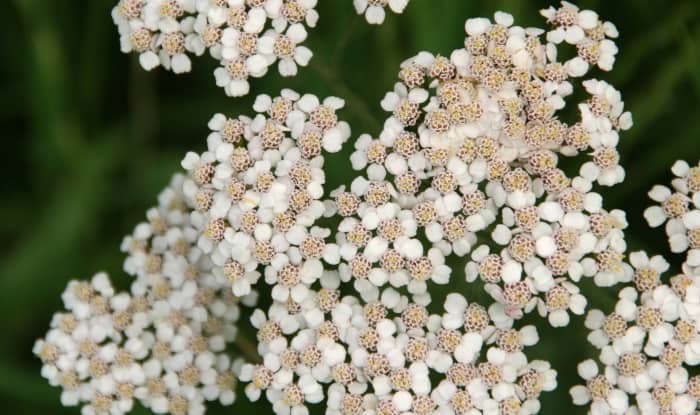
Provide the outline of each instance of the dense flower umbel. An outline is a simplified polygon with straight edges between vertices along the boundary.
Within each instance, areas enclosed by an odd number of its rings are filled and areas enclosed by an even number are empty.
[[[119,29],[121,49],[124,53],[138,53],[141,66],[148,71],[160,65],[177,74],[191,71],[191,55],[200,56],[207,53],[220,63],[214,74],[218,86],[223,88],[227,96],[245,96],[250,90],[249,79],[263,77],[275,63],[281,76],[295,76],[299,66],[307,66],[313,53],[303,45],[307,36],[307,30],[315,27],[319,17],[315,9],[318,0],[121,0],[112,11],[112,19]],[[401,13],[409,0],[355,0],[354,4],[359,14],[365,13],[369,23],[380,24],[384,19],[384,7],[389,6],[394,12]]]
[[[265,76],[270,67],[277,63],[280,74],[284,76],[294,76],[297,71],[297,65],[306,66],[312,55],[309,49],[300,45],[307,37],[307,28],[314,28],[319,17],[315,9],[318,0],[120,0],[112,12],[113,19],[119,30],[122,51],[138,53],[141,66],[148,71],[160,65],[176,73],[190,72],[191,68],[190,53],[198,56],[208,53],[221,64],[214,72],[217,85],[223,88],[228,96],[245,96],[249,90],[248,78]]]
[[[340,299],[337,293],[330,302],[328,292],[340,282],[337,273],[328,272],[323,278],[324,288],[319,292],[315,303],[302,304],[295,317],[281,304],[270,309],[268,315],[259,310],[253,318],[253,324],[258,328],[259,350],[265,363],[259,365],[245,364],[241,370],[241,379],[250,382],[245,391],[250,399],[257,400],[263,390],[278,414],[307,413],[306,404],[319,402],[325,398],[327,414],[398,413],[425,414],[442,413],[529,414],[539,412],[539,393],[556,388],[555,372],[543,361],[529,362],[522,349],[539,341],[534,326],[527,326],[517,330],[511,327],[512,320],[496,325],[482,305],[468,304],[460,294],[450,295],[444,303],[444,314],[430,314],[424,306],[413,303],[390,287],[380,297],[368,303],[350,295]],[[430,382],[431,375],[438,375],[441,380],[436,385]]]
[[[279,97],[259,96],[254,104],[257,116],[230,118],[218,113],[209,121],[208,152],[187,154],[182,163],[189,176],[177,175],[169,187],[159,196],[159,205],[147,211],[147,221],[136,226],[132,235],[125,238],[121,249],[128,254],[123,269],[135,278],[129,294],[115,294],[105,275],[95,277],[92,284],[72,281],[63,297],[69,313],[56,315],[46,339],[38,341],[34,351],[46,363],[42,372],[52,384],[64,386],[63,403],[69,405],[84,403],[86,413],[122,413],[130,411],[134,398],[157,413],[188,414],[204,413],[204,400],[217,400],[231,405],[237,372],[224,348],[235,337],[240,304],[255,305],[257,293],[250,288],[264,274],[276,304],[314,304],[316,299],[327,307],[337,299],[333,291],[314,293],[309,289],[322,275],[324,264],[338,263],[337,247],[324,241],[331,231],[312,225],[326,211],[323,201],[323,152],[337,152],[350,135],[348,124],[339,120],[335,112],[345,104],[335,97],[323,100],[286,89]],[[114,356],[124,349],[123,363]],[[92,360],[101,370],[90,371]],[[76,322],[68,328],[64,321]]]
[[[700,364],[700,315],[698,306],[700,297],[700,277],[692,274],[680,274],[671,278],[668,284],[660,282],[659,273],[654,267],[654,262],[659,262],[659,256],[648,261],[644,253],[635,253],[637,261],[646,262],[637,271],[640,283],[622,290],[613,312],[607,315],[597,310],[591,310],[586,320],[586,326],[592,330],[588,341],[601,350],[599,360],[605,368],[601,371],[595,360],[587,360],[579,365],[579,374],[586,382],[586,386],[576,386],[570,390],[575,404],[579,405],[590,404],[590,414],[625,414],[629,413],[689,415],[697,412],[700,395],[700,377],[690,377],[687,368]],[[654,278],[649,278],[640,274],[653,274]],[[642,284],[642,280],[653,284]]]
[[[649,193],[650,198],[662,205],[648,208],[644,214],[650,226],[657,227],[668,220],[666,228],[672,252],[687,254],[680,273],[669,278],[663,277],[670,265],[660,256],[649,257],[643,251],[630,254],[630,261],[634,268],[633,285],[621,290],[614,311],[607,315],[598,310],[593,310],[587,315],[586,326],[592,330],[588,340],[600,350],[599,362],[605,367],[601,372],[595,360],[588,360],[579,364],[579,374],[588,383],[570,389],[575,404],[581,405],[590,404],[590,414],[623,414],[627,413],[689,415],[699,410],[700,390],[700,377],[689,375],[688,367],[700,365],[700,275],[697,268],[697,248],[692,241],[697,212],[695,197],[699,167],[690,167],[685,161],[677,161],[671,170],[677,176],[672,183],[674,191],[658,184]]]
[[[184,177],[179,174],[159,197],[159,206],[148,211],[148,222],[137,226],[133,236],[125,239],[123,248],[130,253],[124,269],[135,278],[128,292],[116,293],[105,273],[97,274],[89,282],[71,281],[62,296],[66,311],[55,314],[46,337],[36,342],[34,352],[43,361],[42,374],[51,384],[62,387],[61,401],[66,406],[83,405],[82,414],[122,414],[130,411],[135,400],[156,413],[191,415],[204,413],[204,402],[217,400],[226,405],[232,404],[235,399],[236,374],[240,363],[224,348],[235,339],[241,299],[232,295],[229,284],[220,282],[212,272],[213,264],[195,245],[197,232],[189,220],[189,210],[181,190]],[[242,299],[247,305],[254,305],[254,295]]]
[[[321,101],[313,95],[301,95],[286,89],[279,97],[259,96],[253,106],[258,113],[255,117],[228,118],[220,114],[215,115],[208,124],[212,131],[207,140],[208,150],[202,154],[188,153],[181,163],[190,175],[183,185],[184,193],[195,210],[190,215],[198,230],[197,245],[215,266],[214,274],[231,282],[235,296],[246,296],[261,276],[273,287],[272,296],[277,301],[303,302],[309,294],[309,287],[320,278],[325,263],[333,265],[339,262],[338,246],[325,242],[331,231],[314,225],[327,209],[321,199],[324,192],[325,175],[323,170],[324,152],[337,152],[350,135],[349,126],[334,113],[344,105],[342,100],[332,97]]]
[[[597,285],[608,286],[632,278],[632,269],[621,261],[626,248],[622,232],[626,225],[624,212],[604,210],[601,196],[594,191],[594,184],[612,186],[625,178],[616,149],[619,131],[631,127],[631,115],[624,111],[619,92],[604,81],[590,79],[580,82],[588,97],[578,104],[579,120],[567,125],[556,116],[574,90],[573,80],[583,76],[596,61],[602,69],[610,69],[616,51],[608,38],[616,36],[613,24],[601,22],[592,11],[578,11],[566,2],[561,8],[542,11],[554,27],[551,31],[513,26],[513,16],[496,12],[495,23],[483,18],[467,20],[465,46],[446,57],[423,52],[403,63],[394,91],[387,93],[381,105],[390,115],[377,139],[364,134],[356,142],[352,163],[366,174],[355,179],[349,189],[335,191],[338,214],[344,216],[337,237],[342,258],[341,277],[354,280],[356,290],[367,294],[386,284],[407,289],[418,301],[429,302],[428,279],[441,285],[449,281],[450,269],[444,265],[446,255],[469,256],[466,272],[468,282],[480,277],[506,316],[517,318],[535,308],[555,326],[567,325],[570,313],[583,314],[586,303],[575,284],[583,277],[593,277]],[[590,158],[572,178],[558,167],[558,159],[582,154]],[[556,59],[563,40],[578,47],[578,56],[563,62]],[[592,61],[590,49],[611,54]],[[491,245],[482,244],[490,233]]]

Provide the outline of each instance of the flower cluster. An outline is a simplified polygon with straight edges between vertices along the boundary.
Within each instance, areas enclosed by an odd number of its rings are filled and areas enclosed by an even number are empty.
[[[263,77],[273,65],[277,64],[279,73],[284,77],[295,76],[299,66],[307,66],[313,54],[304,44],[307,37],[307,30],[316,27],[319,16],[316,10],[317,0],[120,0],[112,11],[112,18],[119,31],[122,53],[139,53],[139,62],[144,69],[150,70],[160,65],[177,74],[191,71],[191,55],[200,56],[207,53],[220,63],[214,72],[217,86],[222,87],[228,96],[238,97],[248,94],[250,88],[249,79]],[[410,0],[353,0],[358,14],[365,13],[368,23],[379,24],[383,22],[387,4],[395,13],[401,13]]]
[[[572,388],[571,392],[574,402],[579,405],[590,404],[590,414],[625,414],[629,413],[689,415],[698,413],[700,397],[700,376],[691,376],[687,367],[700,365],[700,275],[694,266],[695,248],[689,241],[693,230],[683,224],[692,223],[694,215],[688,205],[693,197],[699,169],[690,167],[686,162],[677,161],[671,170],[678,177],[673,180],[674,194],[665,186],[656,185],[648,195],[662,205],[648,208],[645,215],[651,227],[661,226],[668,218],[667,231],[673,252],[688,254],[681,273],[667,279],[661,277],[671,266],[659,255],[649,258],[645,252],[633,252],[629,259],[634,268],[633,285],[621,290],[613,312],[607,315],[598,310],[589,311],[585,324],[591,331],[588,339],[600,352],[599,360],[604,366],[602,372],[594,360],[581,362],[578,369],[580,376],[588,383]],[[630,402],[630,396],[634,397],[634,402]]]
[[[319,279],[324,268],[323,261],[329,264],[338,264],[338,247],[325,241],[331,230],[317,226],[316,221],[324,215],[326,207],[322,200],[325,180],[323,151],[337,152],[350,135],[348,123],[338,120],[336,111],[344,106],[343,100],[332,97],[321,101],[313,95],[301,95],[286,89],[279,97],[259,96],[253,106],[258,113],[254,118],[242,117],[228,118],[221,114],[215,115],[208,124],[212,131],[207,140],[209,149],[202,154],[188,153],[181,164],[190,175],[183,185],[183,192],[196,209],[190,215],[198,230],[197,245],[216,266],[215,273],[231,282],[235,296],[246,296],[262,274],[268,285],[273,286],[272,297],[279,301],[304,301],[308,293],[308,287]]]
[[[631,261],[636,267],[634,287],[628,287],[620,291],[618,301],[613,312],[607,315],[598,310],[593,310],[587,315],[586,326],[592,330],[588,340],[600,351],[599,361],[605,366],[601,371],[594,360],[583,361],[578,368],[579,374],[586,381],[586,385],[572,388],[571,393],[575,404],[583,405],[590,403],[590,414],[616,414],[639,413],[644,415],[661,414],[688,415],[695,414],[700,398],[700,376],[689,376],[688,366],[697,366],[700,362],[700,280],[697,275],[680,274],[671,278],[669,284],[661,283],[660,273],[669,267],[661,257],[648,258],[642,251],[631,254]],[[636,400],[630,403],[630,396]]]
[[[553,326],[567,326],[571,314],[583,315],[588,304],[577,283],[586,277],[602,288],[627,282],[612,313],[590,310],[585,321],[591,344],[600,350],[599,363],[589,359],[577,367],[586,384],[570,389],[575,405],[590,405],[590,414],[695,415],[699,409],[700,379],[687,369],[700,363],[700,213],[700,167],[676,162],[672,187],[656,186],[648,195],[659,204],[644,212],[651,227],[665,225],[672,252],[687,254],[680,273],[667,280],[661,278],[671,267],[662,257],[634,251],[626,260],[625,212],[605,209],[598,187],[620,184],[625,175],[617,149],[620,133],[633,125],[619,92],[608,82],[586,77],[592,69],[611,70],[617,53],[615,26],[566,2],[540,12],[551,26],[548,30],[516,26],[508,13],[466,20],[464,46],[445,56],[422,52],[400,65],[399,80],[380,104],[389,114],[377,136],[361,134],[349,159],[358,176],[329,192],[324,171],[325,155],[338,152],[351,135],[349,125],[337,116],[345,101],[283,90],[279,96],[259,95],[253,117],[217,114],[210,119],[206,152],[189,152],[181,163],[187,174],[176,176],[146,217],[123,242],[125,272],[134,277],[129,292],[117,293],[104,273],[87,282],[71,281],[63,296],[66,311],[55,315],[48,333],[33,349],[43,362],[42,375],[61,388],[64,405],[83,405],[84,415],[124,414],[137,402],[157,413],[200,415],[206,401],[234,402],[236,381],[244,382],[249,401],[268,400],[277,415],[308,415],[310,406],[324,401],[328,415],[392,414],[528,415],[540,412],[539,394],[557,388],[556,374],[548,362],[528,359],[525,350],[539,341],[536,328],[517,321],[535,310]],[[188,53],[209,53],[222,62],[215,78],[230,96],[248,93],[247,76],[261,76],[277,61],[282,75],[293,75],[312,55],[300,44],[317,21],[316,0],[122,0],[113,12],[125,51],[136,50],[147,70],[159,64],[178,72],[189,71]],[[354,0],[355,9],[371,23],[383,22],[386,6],[400,14],[409,0]],[[431,285],[481,284],[494,302],[483,306],[454,289],[431,291]],[[249,308],[253,348],[242,347],[237,327],[243,306]],[[454,266],[464,267],[465,282],[453,281]],[[563,115],[577,96],[573,118]],[[248,358],[226,351],[229,344]]]
[[[533,325],[515,330],[510,323],[495,326],[486,309],[475,303],[470,304],[459,294],[451,294],[445,301],[443,314],[430,314],[425,306],[410,301],[391,288],[384,291],[381,297],[367,303],[352,296],[341,297],[334,289],[340,283],[338,273],[327,272],[315,301],[302,304],[295,313],[283,304],[271,308],[268,314],[257,310],[252,322],[258,329],[259,351],[263,357],[263,365],[245,364],[241,370],[241,380],[250,382],[245,391],[250,400],[257,400],[263,389],[277,414],[307,414],[306,404],[327,400],[326,414],[354,414],[373,413],[426,415],[435,413],[533,414],[539,411],[539,394],[556,388],[556,374],[545,361],[528,361],[522,349],[538,342],[538,335]],[[429,379],[436,374],[442,379],[434,386]],[[329,385],[325,397],[323,385]]]
[[[651,227],[657,227],[666,224],[666,233],[668,237],[671,251],[675,253],[686,253],[686,265],[694,267],[700,265],[700,207],[700,163],[692,168],[686,161],[678,161],[672,166],[672,171],[675,176],[671,188],[661,185],[654,186],[649,193],[650,198],[660,204],[648,208],[643,214]]]
[[[230,118],[218,113],[209,121],[208,152],[187,154],[182,163],[188,176],[177,175],[158,199],[160,205],[147,211],[147,221],[138,225],[121,245],[127,256],[123,269],[135,278],[129,293],[116,294],[105,274],[100,274],[90,283],[70,282],[63,299],[68,312],[55,315],[47,339],[38,341],[34,351],[45,363],[42,373],[54,385],[63,386],[62,402],[67,405],[85,404],[83,411],[88,414],[125,413],[131,409],[134,398],[156,413],[197,415],[204,412],[204,401],[219,400],[224,404],[232,404],[238,369],[223,349],[236,338],[239,305],[255,306],[258,294],[250,287],[264,274],[275,301],[296,304],[307,300],[310,285],[321,276],[324,266],[319,262],[338,263],[332,245],[323,241],[330,231],[313,225],[327,209],[323,201],[323,151],[337,152],[350,135],[347,123],[339,121],[335,111],[344,105],[341,99],[329,98],[321,102],[315,97],[284,90],[280,97],[259,96],[254,104],[257,116]]]
[[[631,279],[631,269],[622,263],[625,246],[622,230],[626,225],[624,211],[606,211],[593,185],[616,185],[625,177],[616,148],[620,131],[631,127],[631,116],[624,108],[619,92],[606,82],[592,79],[581,82],[588,98],[578,104],[579,120],[569,125],[557,117],[574,91],[573,78],[585,75],[589,67],[579,61],[594,63],[583,45],[600,44],[602,69],[609,69],[615,50],[605,46],[616,33],[612,24],[600,21],[592,11],[578,11],[566,3],[562,8],[542,11],[554,26],[550,32],[513,26],[513,16],[496,12],[495,23],[483,18],[467,20],[465,46],[446,57],[423,52],[403,63],[395,89],[386,95],[381,106],[391,113],[377,139],[364,134],[356,143],[352,161],[355,168],[367,172],[354,180],[348,192],[341,188],[336,195],[337,210],[344,218],[337,235],[348,274],[359,281],[355,286],[360,291],[389,282],[394,287],[406,286],[413,295],[426,296],[426,279],[445,284],[451,271],[444,266],[445,255],[470,256],[465,268],[468,282],[480,277],[508,316],[518,317],[536,307],[555,327],[568,324],[568,311],[582,315],[586,302],[574,283],[583,277],[593,277],[598,285],[607,286]],[[562,37],[578,47],[579,55],[563,63],[556,59],[560,31],[579,34]],[[573,178],[557,166],[560,158],[580,155],[590,156]],[[490,233],[493,244],[479,243],[478,233]],[[419,240],[430,241],[426,248]]]
[[[574,45],[577,50],[577,56],[563,63],[571,76],[583,76],[589,69],[591,65],[606,71],[612,70],[616,55],[618,51],[617,47],[611,38],[618,38],[618,31],[612,23],[600,21],[598,14],[591,10],[581,10],[576,6],[563,0],[559,8],[551,7],[541,12],[555,28],[546,34],[548,42],[557,45],[564,43]]]
[[[62,296],[66,311],[54,315],[50,329],[45,338],[37,341],[33,351],[43,361],[42,374],[51,384],[62,388],[61,401],[65,406],[83,405],[82,414],[123,414],[131,410],[135,400],[155,413],[170,413],[174,415],[194,415],[204,413],[204,402],[217,400],[226,405],[232,404],[235,399],[236,372],[241,362],[226,352],[226,345],[234,341],[237,333],[236,324],[240,315],[239,302],[254,305],[255,296],[238,299],[233,296],[227,282],[221,282],[212,272],[212,264],[195,245],[197,232],[190,222],[184,197],[180,190],[185,177],[178,175],[159,198],[159,206],[148,211],[148,222],[137,226],[132,236],[125,239],[124,249],[130,253],[124,269],[135,278],[128,292],[117,292],[104,272],[96,275],[89,281],[71,281]]]
[[[373,24],[381,24],[385,21],[386,13],[385,8],[388,7],[395,13],[402,14],[408,3],[411,0],[353,0],[354,7],[359,15],[364,14],[368,23]]]
[[[148,71],[160,65],[176,73],[190,72],[191,66],[189,54],[200,56],[207,52],[221,64],[214,72],[217,85],[223,88],[228,96],[242,96],[249,92],[249,77],[263,77],[276,62],[281,76],[294,76],[297,72],[297,65],[306,67],[313,53],[302,45],[307,36],[307,28],[314,28],[318,19],[318,14],[315,10],[317,0],[121,0],[111,14],[119,30],[122,52],[138,52],[140,65]]]

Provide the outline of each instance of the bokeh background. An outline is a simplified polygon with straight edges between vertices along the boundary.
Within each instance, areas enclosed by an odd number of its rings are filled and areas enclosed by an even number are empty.
[[[0,38],[0,178],[0,401],[6,414],[79,414],[78,408],[61,408],[58,392],[39,376],[40,362],[30,354],[33,341],[45,332],[52,313],[61,307],[60,294],[69,279],[90,277],[95,271],[108,270],[118,285],[127,287],[129,279],[120,272],[123,258],[119,250],[120,241],[144,215],[159,190],[165,186],[187,150],[204,150],[208,119],[213,113],[248,114],[256,93],[276,93],[285,86],[322,96],[337,95],[348,101],[340,116],[352,123],[354,138],[363,132],[379,133],[384,115],[379,107],[380,98],[393,86],[400,61],[422,50],[446,54],[463,43],[465,18],[491,15],[498,9],[512,12],[518,25],[543,25],[538,10],[551,2],[518,0],[412,0],[404,15],[390,15],[382,27],[372,27],[355,14],[350,0],[320,0],[321,20],[306,44],[315,52],[312,64],[293,79],[282,79],[276,74],[254,82],[250,96],[238,99],[227,98],[213,82],[213,59],[195,58],[192,74],[176,76],[157,69],[149,74],[139,67],[134,56],[121,55],[109,12],[117,0],[1,0],[0,23],[4,33]],[[606,207],[626,209],[630,226],[627,233],[630,247],[666,253],[664,231],[647,229],[640,214],[648,204],[646,192],[654,184],[670,180],[669,166],[679,157],[694,162],[700,157],[700,20],[700,3],[694,0],[600,1],[581,1],[617,25],[621,33],[619,58],[614,72],[596,74],[621,89],[627,106],[633,113],[636,127],[623,134],[620,148],[628,179],[606,194]],[[582,414],[586,412],[569,404],[568,388],[576,382],[575,364],[594,352],[585,343],[586,333],[579,318],[566,330],[540,329],[542,340],[531,356],[551,360],[559,372],[560,389],[543,397],[543,414]],[[326,165],[331,186],[347,181],[347,152]],[[610,306],[616,291],[584,288],[594,306]],[[240,399],[235,409],[212,406],[211,414],[237,413],[253,409],[267,414],[267,404],[250,405]],[[466,286],[465,293],[476,296],[476,290]],[[148,413],[139,407],[134,413]]]

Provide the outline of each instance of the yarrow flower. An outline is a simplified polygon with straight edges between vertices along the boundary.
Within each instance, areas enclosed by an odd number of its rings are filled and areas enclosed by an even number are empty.
[[[645,209],[644,216],[651,227],[656,227],[666,224],[665,230],[668,237],[671,251],[675,253],[687,252],[686,261],[690,266],[698,267],[700,258],[700,209],[700,164],[692,167],[685,161],[676,161],[671,170],[676,177],[671,183],[671,187],[660,185],[654,186],[649,193],[649,198],[660,204]]]
[[[548,30],[515,26],[513,16],[499,11],[492,18],[467,19],[464,45],[446,56],[422,52],[402,63],[397,82],[380,103],[388,115],[379,133],[359,135],[349,160],[358,174],[341,187],[326,188],[325,156],[339,152],[351,136],[350,127],[339,115],[346,103],[338,97],[320,98],[286,89],[277,96],[259,95],[252,116],[215,114],[209,121],[205,152],[188,152],[180,163],[186,174],[176,174],[145,217],[123,241],[124,271],[133,278],[127,292],[117,292],[104,272],[87,281],[70,281],[62,297],[66,311],[54,315],[48,332],[32,349],[42,362],[42,377],[62,389],[61,402],[88,415],[128,413],[136,402],[156,413],[203,415],[208,400],[231,406],[239,380],[249,401],[267,400],[277,415],[306,415],[310,406],[324,402],[326,414],[412,414],[527,415],[541,412],[539,396],[557,387],[556,372],[547,361],[529,359],[526,350],[539,342],[538,329],[519,320],[534,311],[555,327],[568,326],[572,315],[583,315],[588,304],[578,282],[589,277],[599,288],[625,284],[611,313],[590,309],[584,321],[599,357],[579,363],[578,373],[586,382],[569,390],[575,404],[589,406],[589,414],[695,415],[699,409],[700,378],[688,368],[700,364],[700,216],[696,194],[700,188],[700,168],[677,161],[671,188],[657,185],[648,195],[658,204],[644,213],[652,228],[665,224],[672,252],[687,254],[680,272],[669,278],[670,262],[642,251],[627,253],[625,212],[606,209],[596,187],[617,185],[626,177],[617,148],[621,132],[633,126],[619,91],[605,81],[586,77],[592,69],[611,70],[615,62],[617,29],[594,13],[565,2],[540,12],[551,26]],[[189,54],[209,53],[222,64],[215,72],[217,83],[233,96],[248,93],[248,77],[260,77],[275,63],[283,75],[293,76],[312,56],[303,43],[317,19],[315,0],[122,0],[113,12],[125,51],[137,51],[145,69],[161,65],[178,73],[190,70]],[[455,263],[464,268],[465,284],[481,283],[493,303],[480,305],[454,287],[438,299],[432,284],[453,287]],[[355,8],[371,23],[383,22],[386,6],[400,14],[408,0],[354,0]],[[577,91],[584,97],[572,122],[559,118]],[[562,168],[566,159],[577,165],[572,174]]]
[[[71,281],[63,297],[67,313],[56,314],[46,338],[38,341],[33,351],[45,362],[41,373],[54,385],[64,387],[62,402],[66,405],[83,404],[83,413],[127,413],[136,400],[156,413],[203,414],[205,401],[219,400],[223,404],[232,405],[241,360],[224,353],[226,345],[236,340],[239,305],[255,306],[258,293],[251,288],[262,275],[272,288],[273,298],[285,304],[315,304],[308,287],[321,277],[323,262],[338,263],[335,245],[324,243],[330,232],[313,224],[326,210],[322,201],[324,179],[322,152],[337,152],[350,135],[348,124],[337,119],[336,111],[345,105],[339,98],[320,99],[285,89],[279,97],[259,96],[254,104],[257,116],[230,118],[218,113],[209,121],[208,151],[201,154],[188,153],[181,163],[189,175],[176,175],[168,188],[159,195],[159,205],[147,211],[147,221],[138,225],[121,245],[127,256],[123,269],[135,278],[129,293],[116,294],[105,274],[98,274],[90,283]],[[335,290],[325,294],[332,305]]]
[[[192,66],[191,55],[200,56],[207,53],[220,63],[214,72],[216,84],[229,96],[235,97],[247,95],[250,89],[249,79],[263,77],[273,65],[277,64],[279,73],[285,77],[297,75],[297,66],[307,66],[313,54],[304,44],[308,31],[316,26],[319,16],[316,10],[317,0],[120,0],[112,11],[112,18],[119,31],[122,53],[138,53],[140,65],[147,70],[160,66],[177,74],[190,72]],[[384,7],[388,5],[395,13],[401,13],[409,0],[355,0],[354,4],[359,14],[365,13],[370,23],[381,24],[384,19]]]
[[[386,15],[385,9],[388,7],[392,12],[401,14],[407,6],[410,0],[353,0],[353,4],[358,14],[364,15],[368,23],[373,24],[381,24],[384,22]]]
[[[595,184],[612,186],[625,179],[616,148],[620,132],[632,126],[619,92],[606,82],[588,78],[581,83],[589,98],[578,104],[580,120],[567,125],[556,116],[574,90],[574,78],[584,76],[588,70],[569,70],[576,63],[557,61],[558,33],[578,23],[557,16],[569,13],[577,17],[570,5],[564,4],[561,9],[542,11],[555,28],[548,32],[514,26],[512,15],[496,12],[493,22],[485,18],[467,19],[464,48],[453,51],[449,57],[422,52],[402,64],[397,85],[382,99],[382,108],[391,114],[376,138],[364,134],[357,139],[351,159],[354,168],[366,172],[354,180],[349,189],[335,190],[337,212],[345,217],[338,228],[337,240],[344,262],[340,271],[344,279],[354,279],[356,290],[371,293],[387,283],[396,288],[407,287],[410,293],[429,302],[428,278],[442,284],[449,282],[450,267],[444,267],[446,256],[469,257],[465,270],[468,283],[480,278],[507,316],[518,318],[535,308],[555,326],[568,325],[569,313],[584,314],[586,300],[575,285],[582,277],[590,277],[601,287],[631,280],[633,269],[622,261],[626,247],[622,230],[627,226],[624,211],[604,209],[601,196],[593,190]],[[584,29],[579,28],[575,42],[607,40],[615,34],[613,24],[601,22],[593,12],[582,11]],[[560,159],[583,154],[590,157],[573,177],[558,167]],[[490,233],[492,244],[480,243],[478,236]]]
[[[570,390],[575,404],[581,405],[590,404],[590,413],[694,414],[698,405],[700,378],[689,376],[688,368],[700,364],[700,336],[697,306],[700,290],[698,275],[681,274],[671,278],[670,285],[656,281],[656,286],[636,286],[623,289],[613,312],[607,315],[597,310],[591,310],[586,320],[587,327],[593,330],[589,338],[592,344],[600,349],[600,362],[605,367],[601,370],[595,361],[587,360],[579,365],[579,374],[587,382],[585,386],[576,386]]]
[[[296,65],[306,66],[312,55],[311,51],[301,44],[307,36],[307,28],[314,28],[318,20],[318,14],[315,9],[318,0],[120,0],[112,12],[113,19],[119,30],[122,52],[138,52],[140,65],[148,71],[160,65],[176,73],[190,72],[191,68],[190,55],[200,56],[208,52],[220,65],[214,72],[217,85],[223,88],[228,96],[242,96],[249,92],[249,77],[263,77],[272,65],[279,61],[279,72],[284,76],[296,75]]]
[[[686,214],[692,217],[691,208],[693,171],[686,162],[677,161],[672,169],[677,178],[673,180],[674,193],[665,186],[657,185],[648,194],[654,201],[663,204],[646,209],[645,216],[652,227],[659,226],[668,220],[667,230],[672,252],[688,254],[680,273],[669,278],[662,277],[671,267],[661,256],[648,257],[643,251],[630,254],[630,261],[634,269],[633,285],[622,289],[613,312],[606,314],[598,310],[589,311],[585,325],[591,330],[589,341],[600,350],[599,360],[603,369],[592,359],[579,364],[579,374],[588,383],[570,389],[574,402],[579,405],[590,404],[590,413],[692,414],[698,410],[700,377],[691,375],[688,369],[700,363],[700,277],[694,264],[694,248],[686,242],[691,230],[683,225]]]
[[[271,309],[267,316],[260,310],[254,318],[264,364],[245,364],[241,370],[241,380],[250,382],[246,388],[246,395],[253,400],[258,400],[263,389],[277,414],[307,413],[306,404],[318,402],[324,398],[322,390],[327,388],[327,414],[357,414],[369,411],[385,411],[389,413],[467,413],[471,410],[498,413],[536,413],[539,409],[537,398],[541,392],[556,388],[555,373],[545,361],[528,361],[522,350],[538,341],[534,327],[528,326],[516,331],[509,323],[494,327],[487,311],[477,304],[468,304],[461,295],[453,294],[445,301],[445,313],[430,315],[424,306],[412,302],[392,289],[385,291],[380,298],[368,303],[351,296],[340,298],[336,295],[330,304],[322,288],[316,305],[326,314],[312,319],[304,304],[294,325],[286,318],[287,312]],[[338,275],[329,273],[324,280],[336,287],[339,282]],[[428,377],[439,373],[444,379],[436,386],[432,385]]]
[[[98,273],[89,281],[71,281],[62,296],[66,311],[54,315],[49,332],[35,343],[33,351],[43,361],[42,374],[51,384],[62,388],[61,403],[67,406],[82,405],[82,414],[124,414],[131,410],[135,401],[157,413],[186,414],[203,414],[205,401],[216,401],[229,406],[235,401],[236,374],[241,364],[241,359],[227,352],[225,347],[236,339],[240,304],[254,305],[255,296],[234,297],[227,283],[221,283],[212,272],[212,264],[195,245],[196,231],[190,222],[184,195],[181,190],[184,177],[178,174],[159,198],[159,206],[148,211],[148,221],[137,226],[133,235],[125,239],[123,249],[129,253],[124,269],[135,278],[128,292],[116,292],[106,274]]]

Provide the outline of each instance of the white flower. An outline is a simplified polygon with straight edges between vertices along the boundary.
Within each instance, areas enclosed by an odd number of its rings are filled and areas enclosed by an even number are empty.
[[[207,50],[213,58],[221,61],[221,65],[214,73],[217,85],[224,88],[227,95],[236,97],[249,93],[248,76],[261,77],[278,58],[277,54],[262,56],[257,50],[260,44],[270,43],[257,38],[267,29],[268,37],[283,37],[295,44],[304,41],[306,36],[305,26],[314,27],[319,17],[315,10],[316,0],[298,0],[284,3],[280,0],[268,0],[260,2],[193,0],[123,0],[112,10],[112,18],[119,31],[122,52],[139,52],[139,62],[144,69],[150,70],[159,65],[176,73],[190,72],[192,64],[188,54],[203,55]],[[307,48],[291,46],[291,53],[280,56],[280,71],[287,76],[296,74],[296,64],[306,65],[312,54]],[[277,51],[288,49],[282,44],[274,44]]]
[[[312,55],[311,51],[307,47],[297,45],[305,40],[308,35],[302,24],[294,24],[289,27],[285,34],[280,34],[275,31],[268,31],[259,39],[259,50],[269,61],[279,59],[279,71],[282,76],[294,76],[297,72],[297,65],[303,66],[307,65]]]
[[[400,14],[402,13],[408,4],[409,0],[353,0],[354,6],[358,14],[364,14],[368,23],[373,24],[380,24],[384,22],[386,13],[384,9],[387,5],[394,12]]]

